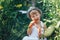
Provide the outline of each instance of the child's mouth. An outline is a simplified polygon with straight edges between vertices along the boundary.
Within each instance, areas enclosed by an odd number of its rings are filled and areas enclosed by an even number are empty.
[[[37,19],[39,18],[35,19],[35,21],[39,20]]]
[[[35,19],[35,22],[39,21],[37,20],[39,19]]]

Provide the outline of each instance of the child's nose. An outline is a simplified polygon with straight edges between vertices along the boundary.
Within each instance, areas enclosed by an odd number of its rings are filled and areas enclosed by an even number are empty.
[[[35,15],[35,20],[37,18]]]
[[[38,16],[34,15],[34,19],[38,18],[36,17]]]

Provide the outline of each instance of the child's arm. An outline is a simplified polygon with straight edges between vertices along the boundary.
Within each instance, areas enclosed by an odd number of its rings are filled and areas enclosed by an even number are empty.
[[[29,36],[32,32],[32,26],[34,25],[34,21],[32,21],[29,25],[28,30],[27,28],[27,33]]]
[[[27,30],[27,34],[30,35],[31,35],[32,31],[32,28],[28,28]]]

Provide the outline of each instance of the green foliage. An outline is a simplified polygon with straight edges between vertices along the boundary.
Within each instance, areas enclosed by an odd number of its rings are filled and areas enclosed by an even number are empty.
[[[45,31],[44,36],[46,36],[47,37],[51,35],[55,29],[53,26],[49,26]]]
[[[28,27],[29,22],[30,24],[30,19],[27,18],[26,14],[19,13],[18,11],[21,10],[28,10],[28,9],[31,5],[31,3],[26,0],[0,0],[0,40],[22,40],[22,38],[26,35],[27,35],[26,31]],[[47,26],[48,27],[52,25],[52,28],[54,25],[55,29],[51,36],[48,37],[48,40],[60,40],[60,25],[59,27],[60,23],[59,21],[60,21],[59,17],[60,19],[60,7],[59,3],[60,5],[60,0],[38,0],[34,3],[36,3],[36,7],[40,8],[42,10],[43,14],[41,19]],[[58,24],[59,24],[59,25],[58,26]]]

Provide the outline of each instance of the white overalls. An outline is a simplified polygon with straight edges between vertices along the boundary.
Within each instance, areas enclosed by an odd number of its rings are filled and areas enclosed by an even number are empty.
[[[47,38],[43,38],[39,39],[38,34],[38,30],[36,29],[38,29],[35,24],[32,28],[32,32],[31,35],[27,36],[26,36],[21,40],[47,40]],[[44,27],[43,29],[44,25],[42,21],[40,21],[41,25],[41,32],[43,35],[44,31]]]

